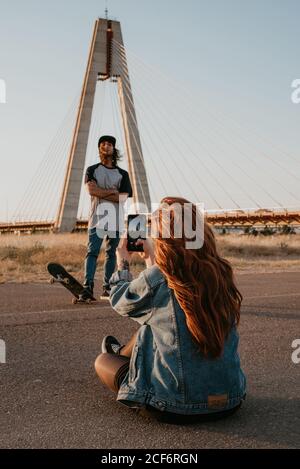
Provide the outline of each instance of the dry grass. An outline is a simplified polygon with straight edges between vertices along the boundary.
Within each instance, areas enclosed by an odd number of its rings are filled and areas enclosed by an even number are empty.
[[[83,277],[83,270],[86,251],[87,234],[32,235],[17,236],[13,235],[0,235],[0,282],[18,282],[45,281],[49,276],[46,270],[46,263],[56,261],[61,263],[81,281]],[[300,270],[300,235],[286,235],[260,236],[256,237],[243,235],[230,235],[217,236],[217,241],[221,255],[230,260],[236,270],[244,272],[258,271]],[[134,261],[133,270],[138,271],[143,268],[143,261],[137,256]],[[97,278],[101,278],[101,268],[103,260],[102,252],[99,261],[100,267],[97,273]]]
[[[293,257],[300,259],[300,235],[282,235],[262,236],[256,237],[244,235],[221,235],[217,237],[219,249],[224,256],[245,257],[251,257],[255,258],[260,257],[264,257],[271,258],[269,257],[289,258]]]
[[[31,235],[16,236],[14,235],[6,235],[0,236],[0,283],[7,282],[17,282],[44,281],[50,278],[46,268],[47,262],[57,262],[63,264],[68,271],[73,274],[82,282],[84,274],[84,261],[86,253],[87,234],[81,234]],[[139,257],[135,257],[133,264],[133,270],[142,270],[143,262]],[[101,269],[104,256],[102,250],[98,261],[100,268],[97,272],[96,278],[100,278],[102,274]]]

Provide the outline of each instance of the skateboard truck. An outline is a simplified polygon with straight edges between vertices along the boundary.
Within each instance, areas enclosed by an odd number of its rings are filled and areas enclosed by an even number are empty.
[[[68,278],[64,278],[59,275],[58,274],[57,278],[51,277],[49,281],[51,283],[49,284],[59,283],[63,283],[70,284],[70,282]]]
[[[93,300],[89,298],[85,300],[83,300],[79,298],[73,298],[72,303],[75,304],[80,304],[78,303],[87,304],[91,304],[96,301],[94,300],[93,302]]]

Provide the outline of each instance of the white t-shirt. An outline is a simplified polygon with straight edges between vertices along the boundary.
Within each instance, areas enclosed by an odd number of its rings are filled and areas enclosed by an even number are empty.
[[[85,178],[85,183],[94,180],[101,189],[106,189],[117,190],[121,193],[128,193],[128,197],[132,197],[132,189],[128,172],[118,167],[109,168],[100,163],[87,167]],[[106,234],[110,234],[111,231],[119,231],[119,221],[120,211],[123,207],[124,203],[113,202],[93,196],[91,196],[91,211],[90,209],[88,228],[91,229],[96,227],[100,230],[104,230]]]

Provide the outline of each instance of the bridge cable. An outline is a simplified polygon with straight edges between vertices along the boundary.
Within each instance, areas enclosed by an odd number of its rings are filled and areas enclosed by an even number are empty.
[[[241,186],[240,184],[236,182],[228,172],[222,167],[218,161],[216,161],[212,154],[208,152],[209,155],[220,168],[230,177],[232,178],[237,185],[242,188],[243,192],[246,192]],[[280,204],[264,187],[260,186],[265,193],[276,203],[280,206],[281,206],[281,202]],[[298,200],[296,196],[289,191],[277,181],[275,182],[280,185],[285,189],[283,190],[285,190],[297,200]],[[251,178],[251,176],[244,171],[240,166],[236,164],[237,167],[243,172],[244,172],[247,177]],[[258,206],[261,206],[256,202],[247,192],[248,197],[250,197],[253,202]],[[254,184],[259,185],[257,181],[254,178]],[[191,137],[195,138],[194,136]],[[189,130],[190,129],[186,130],[189,131]]]

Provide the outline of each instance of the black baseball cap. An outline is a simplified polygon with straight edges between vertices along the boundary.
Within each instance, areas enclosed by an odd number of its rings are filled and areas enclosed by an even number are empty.
[[[104,135],[100,137],[98,143],[98,149],[100,145],[100,144],[105,141],[110,142],[113,146],[114,148],[116,144],[116,138],[112,136],[106,135]]]

